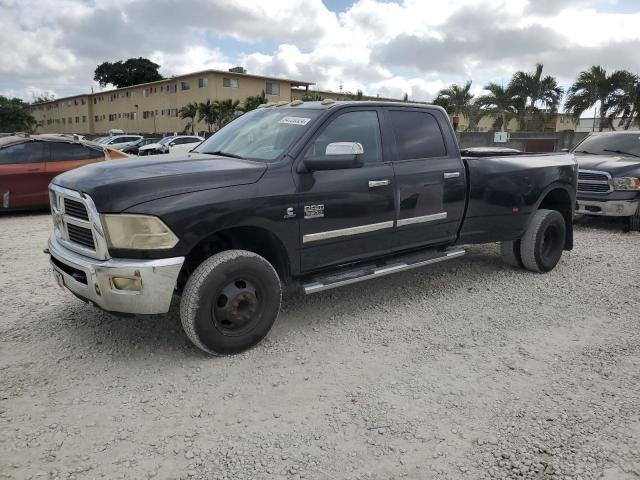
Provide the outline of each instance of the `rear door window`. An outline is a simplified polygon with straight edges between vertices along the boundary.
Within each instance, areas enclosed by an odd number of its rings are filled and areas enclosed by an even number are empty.
[[[7,146],[1,149],[0,150],[0,164],[23,164],[44,162],[45,160],[46,145],[42,142],[24,142]]]
[[[442,132],[435,117],[427,112],[392,110],[388,112],[397,144],[397,160],[408,160],[432,158],[446,156],[446,149]]]

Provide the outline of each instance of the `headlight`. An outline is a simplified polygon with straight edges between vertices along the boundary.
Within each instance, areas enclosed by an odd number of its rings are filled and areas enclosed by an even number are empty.
[[[640,190],[640,178],[634,177],[613,177],[613,185],[615,190]]]
[[[173,247],[177,244],[178,239],[172,231],[157,217],[145,215],[127,214],[104,214],[102,219],[106,234],[108,247],[118,249],[152,250],[159,249],[168,249]]]

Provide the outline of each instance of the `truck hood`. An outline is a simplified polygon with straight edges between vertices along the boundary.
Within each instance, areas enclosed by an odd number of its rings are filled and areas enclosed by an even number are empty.
[[[81,167],[64,173],[54,178],[52,184],[85,193],[90,196],[100,213],[119,212],[135,205],[148,201],[180,194],[211,189],[254,183],[259,180],[267,168],[266,164],[232,158],[190,153],[186,154],[145,156],[141,158],[101,162]]]
[[[608,172],[613,176],[640,176],[640,158],[621,155],[598,155],[580,154],[576,153],[575,156],[580,169],[587,170],[592,170]]]

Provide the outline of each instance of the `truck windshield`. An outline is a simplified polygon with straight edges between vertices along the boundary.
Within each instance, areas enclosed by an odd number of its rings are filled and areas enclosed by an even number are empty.
[[[588,137],[574,148],[574,153],[582,153],[598,155],[608,155],[615,153],[622,155],[635,156],[640,157],[640,132],[634,133],[596,135]]]
[[[279,107],[253,110],[236,119],[213,135],[192,151],[196,153],[216,154],[247,159],[256,161],[269,162],[277,161],[286,153],[290,146],[304,134],[323,110]]]

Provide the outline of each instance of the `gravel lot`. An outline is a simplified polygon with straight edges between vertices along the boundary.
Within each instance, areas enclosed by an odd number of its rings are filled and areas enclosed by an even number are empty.
[[[248,352],[232,357],[210,359],[190,344],[181,330],[175,306],[169,316],[144,319],[120,319],[96,310],[54,286],[43,249],[52,222],[46,214],[0,216],[0,478],[194,478],[219,479],[302,478],[311,479],[470,478],[638,479],[640,473],[640,237],[606,221],[586,220],[577,226],[576,246],[550,274],[538,275],[506,267],[499,259],[497,245],[471,246],[463,259],[311,296],[287,295],[282,314],[265,342]]]

